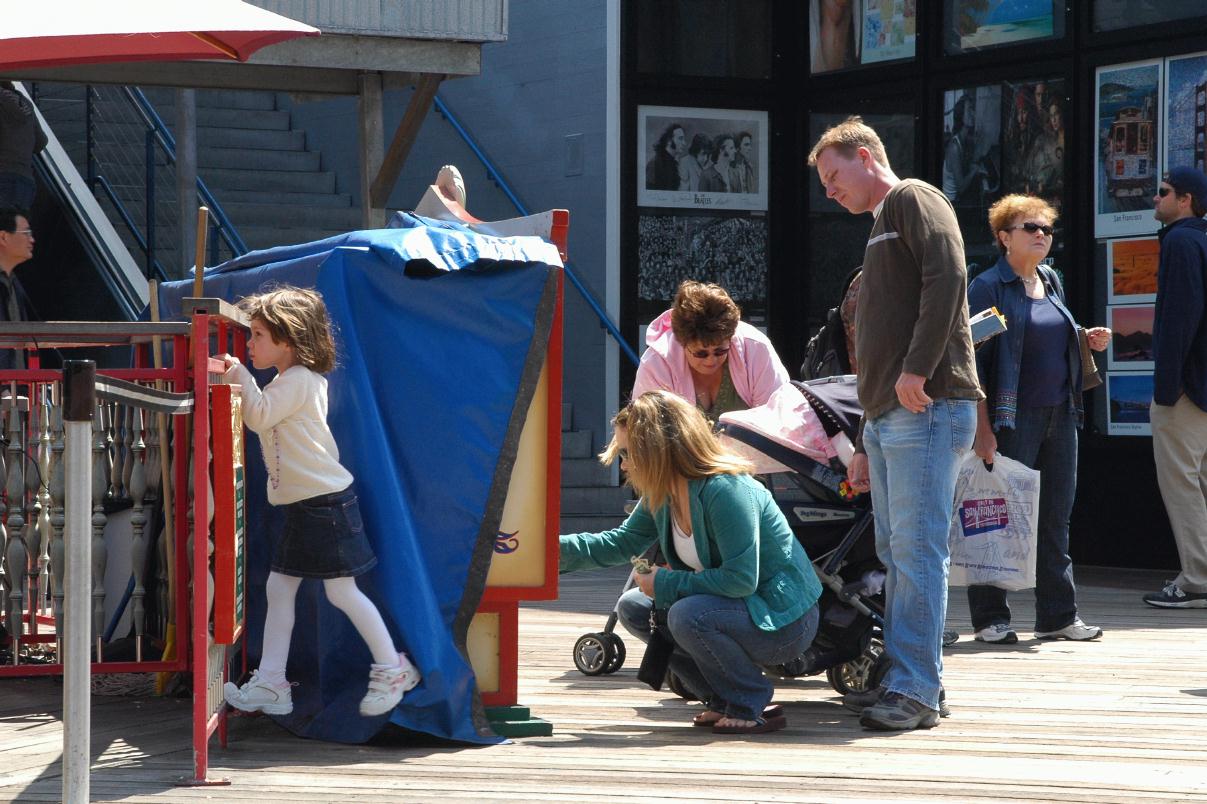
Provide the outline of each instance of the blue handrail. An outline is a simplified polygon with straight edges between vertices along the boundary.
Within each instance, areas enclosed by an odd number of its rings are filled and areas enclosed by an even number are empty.
[[[486,169],[488,176],[508,198],[522,217],[531,213],[482,148],[440,97],[436,95],[434,99],[434,107],[450,124]],[[621,334],[618,328],[594,296],[577,276],[568,260],[565,265],[565,273],[598,318],[634,365],[639,364],[639,357]]]
[[[176,159],[175,139],[163,121],[143,92],[137,87],[125,86],[124,90],[127,97],[149,127],[155,132],[155,136],[170,162],[175,163]],[[240,256],[248,252],[248,248],[202,178],[198,175],[196,182],[198,193],[208,208],[215,221],[218,234],[228,246],[234,256]]]

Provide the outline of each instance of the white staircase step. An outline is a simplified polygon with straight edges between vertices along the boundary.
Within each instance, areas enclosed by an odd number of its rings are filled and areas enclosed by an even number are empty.
[[[586,458],[593,457],[592,444],[592,431],[562,431],[561,438],[561,454],[563,458]]]
[[[610,470],[594,458],[564,458],[561,463],[561,484],[562,489],[596,486],[608,486],[611,481]]]
[[[197,159],[198,171],[204,176],[208,169],[217,168],[250,170],[258,173],[262,171],[290,171],[307,172],[320,170],[321,158],[319,152],[297,151],[279,151],[249,148],[222,148],[201,146],[197,150]]]
[[[336,188],[336,177],[333,172],[323,171],[304,172],[272,170],[246,170],[214,167],[206,169],[203,173],[203,178],[213,188],[311,193],[335,192]]]
[[[240,230],[250,227],[278,227],[287,222],[290,228],[309,227],[327,230],[336,229],[347,231],[361,228],[362,214],[360,208],[295,205],[284,211],[283,204],[255,204],[231,202],[225,197],[219,199],[230,220],[237,221]]]
[[[614,529],[624,521],[625,517],[622,515],[618,517],[608,516],[561,516],[559,523],[559,529],[561,534],[568,534],[588,532],[593,533]]]
[[[569,487],[561,489],[561,511],[564,516],[581,515],[625,517],[625,506],[635,495],[632,489],[626,486],[599,486],[595,487]]]

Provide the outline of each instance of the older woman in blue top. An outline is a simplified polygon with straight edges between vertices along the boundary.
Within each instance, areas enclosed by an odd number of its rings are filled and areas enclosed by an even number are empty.
[[[1078,615],[1071,560],[1068,554],[1069,523],[1076,487],[1078,429],[1081,425],[1083,380],[1076,321],[1066,307],[1061,279],[1051,267],[1041,264],[1051,250],[1056,211],[1039,197],[1015,194],[1000,199],[989,210],[989,223],[1002,255],[996,264],[973,279],[968,291],[970,309],[977,312],[994,305],[1007,317],[1008,332],[984,344],[977,353],[977,369],[987,401],[979,403],[974,452],[989,464],[997,451],[1041,472],[1036,573],[1036,639],[1090,640],[1102,636],[1101,628],[1086,625]],[[1002,644],[1017,643],[1005,590],[990,586],[969,586],[968,595],[976,640]],[[1086,330],[1089,344],[1096,352],[1105,349],[1112,333],[1103,326]]]
[[[657,541],[668,564],[636,578],[638,586],[623,595],[617,608],[620,621],[635,637],[649,641],[651,609],[665,609],[675,648],[669,666],[708,708],[692,721],[722,734],[752,734],[782,729],[787,723],[779,707],[768,708],[774,686],[760,668],[781,664],[799,656],[810,645],[817,629],[820,584],[805,554],[767,490],[749,476],[750,465],[722,450],[703,415],[690,403],[667,391],[649,391],[630,403],[613,418],[614,436],[600,458],[607,464],[619,458],[631,484],[642,496],[635,510],[616,530],[561,536],[561,571],[624,564]]]

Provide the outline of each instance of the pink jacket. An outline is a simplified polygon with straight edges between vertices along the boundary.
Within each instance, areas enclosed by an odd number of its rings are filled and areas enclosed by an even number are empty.
[[[757,407],[766,403],[774,391],[791,379],[767,337],[756,328],[740,321],[731,342],[727,365],[737,393],[748,406]],[[669,390],[694,403],[696,394],[685,351],[674,335],[671,326],[671,311],[667,310],[651,323],[646,334],[647,348],[641,358],[632,392],[633,399],[650,390]]]

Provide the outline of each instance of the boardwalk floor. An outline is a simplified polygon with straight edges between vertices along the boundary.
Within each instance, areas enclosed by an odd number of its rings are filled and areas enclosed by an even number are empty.
[[[953,595],[949,624],[962,630],[962,641],[946,651],[945,683],[954,715],[932,731],[890,735],[863,731],[820,677],[783,684],[775,699],[785,705],[790,727],[775,734],[746,738],[721,737],[689,725],[698,707],[647,689],[634,679],[640,651],[632,639],[627,665],[615,675],[588,679],[573,668],[570,649],[579,634],[600,629],[624,577],[615,571],[565,576],[561,601],[527,606],[521,611],[520,702],[554,724],[554,735],[485,748],[438,746],[343,746],[296,739],[264,717],[234,720],[229,747],[211,749],[211,776],[230,778],[230,787],[178,788],[171,783],[191,768],[187,703],[168,699],[93,698],[93,801],[223,801],[292,802],[565,800],[857,802],[910,801],[977,802],[1207,802],[1207,610],[1159,611],[1142,606],[1139,593],[1157,588],[1162,578],[1152,573],[1086,569],[1078,577],[1083,617],[1108,631],[1101,643],[1040,643],[1030,638],[1030,594],[1015,595],[1019,644],[1002,648],[972,642],[963,592]],[[61,794],[61,687],[51,679],[0,679],[0,801],[58,801]]]

